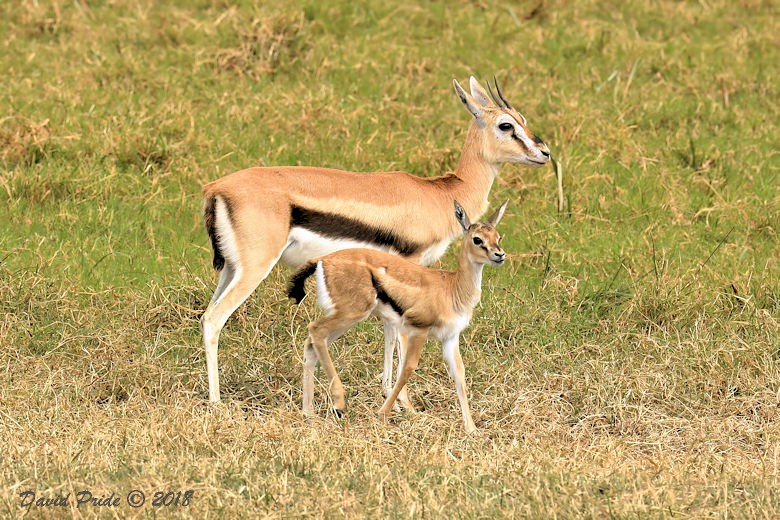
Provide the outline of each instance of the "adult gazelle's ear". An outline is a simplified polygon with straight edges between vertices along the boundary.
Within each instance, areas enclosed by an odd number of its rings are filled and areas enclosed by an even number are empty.
[[[471,92],[471,96],[481,105],[484,107],[492,106],[493,104],[489,97],[488,93],[479,83],[474,76],[471,76],[469,82]]]
[[[465,211],[460,204],[456,201],[454,201],[455,216],[458,221],[461,225],[463,229],[464,233],[466,233],[470,226],[470,222],[468,217]]]
[[[461,101],[474,118],[481,122],[484,114],[482,105],[463,89],[458,82],[454,78],[453,85],[456,93]]]
[[[488,222],[495,228],[503,216],[503,215],[508,204],[509,200],[507,200],[489,217]]]

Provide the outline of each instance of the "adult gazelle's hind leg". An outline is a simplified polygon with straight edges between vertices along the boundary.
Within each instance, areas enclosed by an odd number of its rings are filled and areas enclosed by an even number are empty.
[[[459,349],[459,338],[457,335],[443,340],[443,354],[447,363],[448,371],[454,381],[462,413],[465,429],[467,433],[473,433],[476,429],[470,413],[467,394],[467,389],[465,381],[465,369]]]
[[[265,225],[258,226],[254,234],[243,232],[235,226],[223,203],[218,200],[216,210],[217,233],[219,237],[219,247],[225,261],[217,287],[209,305],[201,318],[201,327],[206,357],[210,402],[220,402],[220,395],[218,365],[218,342],[221,331],[230,316],[251,294],[270,272],[279,259],[286,244],[288,232],[288,219],[284,217],[275,222],[272,217],[261,220],[255,214],[244,220],[264,223]],[[238,212],[241,208],[233,208],[232,211]]]
[[[209,307],[216,302],[235,276],[235,271],[232,265],[226,263],[223,268],[219,273],[219,277],[218,282],[211,299],[209,303]]]
[[[262,268],[247,270],[239,268],[235,269],[235,274],[219,296],[208,306],[201,319],[201,326],[206,356],[209,387],[209,397],[211,402],[220,402],[220,394],[217,355],[220,333],[228,319],[232,314],[251,294],[264,279],[276,263],[276,259],[272,259]]]
[[[380,417],[387,417],[395,401],[398,397],[401,391],[407,383],[409,378],[416,368],[419,362],[421,352],[427,338],[427,331],[412,331],[404,338],[404,342],[407,343],[401,371],[400,371],[394,387],[391,393],[387,398],[379,411]]]

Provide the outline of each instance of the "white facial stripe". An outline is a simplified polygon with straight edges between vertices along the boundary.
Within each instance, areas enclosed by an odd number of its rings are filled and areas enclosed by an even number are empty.
[[[515,118],[508,114],[503,114],[496,119],[496,134],[499,139],[513,138],[508,132],[502,131],[498,126],[505,123],[511,124],[514,128],[513,133],[529,150],[535,150],[536,146],[528,134],[523,126],[519,124]]]

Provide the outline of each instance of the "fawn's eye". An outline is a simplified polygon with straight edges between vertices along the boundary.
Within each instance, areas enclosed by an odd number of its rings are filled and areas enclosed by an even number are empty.
[[[513,125],[509,123],[505,122],[498,125],[498,128],[503,131],[507,132],[514,129]]]
[[[478,237],[474,237],[473,239],[473,243],[478,246],[483,244],[483,241]]]

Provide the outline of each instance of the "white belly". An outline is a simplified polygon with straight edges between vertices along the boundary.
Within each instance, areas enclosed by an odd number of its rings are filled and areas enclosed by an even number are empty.
[[[352,248],[367,248],[389,252],[389,247],[378,246],[372,243],[340,238],[336,239],[321,235],[300,227],[293,227],[290,232],[288,239],[288,244],[282,254],[280,260],[289,266],[298,267],[311,259],[323,256],[340,250]]]
[[[452,240],[447,239],[440,242],[436,243],[425,250],[421,256],[420,264],[426,266],[431,264],[439,259],[443,256],[447,249],[451,241]]]
[[[469,325],[473,313],[469,311],[455,316],[450,322],[438,327],[433,327],[430,331],[430,335],[440,341],[444,341],[448,338],[459,336],[464,329]]]

